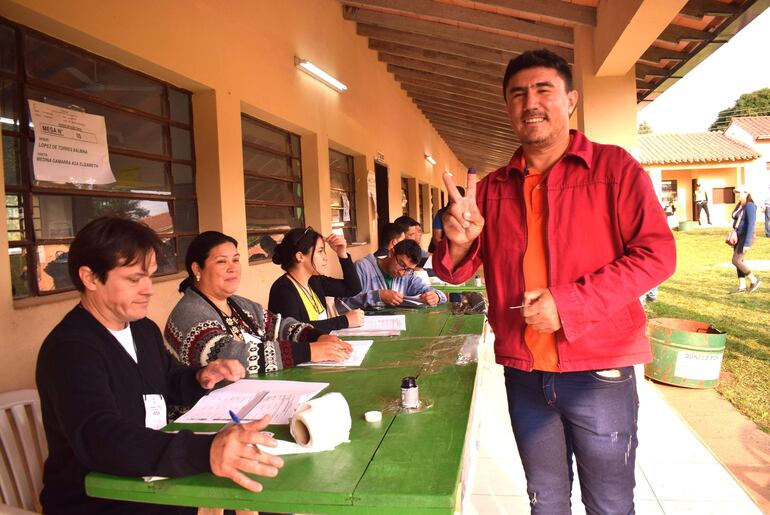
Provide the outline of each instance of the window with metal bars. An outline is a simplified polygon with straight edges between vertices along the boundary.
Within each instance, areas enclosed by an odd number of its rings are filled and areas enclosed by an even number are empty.
[[[292,228],[304,226],[300,140],[299,136],[246,115],[242,113],[242,138],[245,191],[245,203],[249,262],[254,263],[271,258],[276,246],[281,240],[285,232]]]
[[[409,182],[407,178],[403,177],[401,179],[401,196],[402,216],[409,216]]]
[[[329,149],[329,160],[331,191],[331,218],[333,231],[344,236],[349,244],[357,241],[356,207],[355,200],[355,186],[354,161],[352,156]]]
[[[159,257],[158,276],[182,270],[187,247],[198,231],[191,93],[25,27],[0,18],[0,124],[2,135],[7,232],[14,299],[50,294],[73,289],[67,271],[68,248],[75,234],[88,222],[102,215],[116,215],[143,222],[155,230],[163,240],[163,255]],[[110,165],[117,182],[97,185],[50,182],[36,179],[32,163],[35,134],[30,119],[28,105],[29,99],[105,117]]]

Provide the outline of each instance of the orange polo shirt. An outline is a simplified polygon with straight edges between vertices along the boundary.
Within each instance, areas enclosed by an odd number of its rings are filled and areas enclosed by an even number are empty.
[[[546,175],[530,168],[524,180],[524,194],[527,222],[527,246],[524,254],[523,265],[524,281],[526,290],[548,287],[547,232],[547,216],[548,212],[547,195],[545,184]],[[540,333],[529,326],[525,326],[524,341],[534,357],[533,369],[543,371],[559,372],[557,350],[555,333]]]

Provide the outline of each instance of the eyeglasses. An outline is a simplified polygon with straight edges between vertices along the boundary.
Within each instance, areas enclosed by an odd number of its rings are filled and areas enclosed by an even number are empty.
[[[400,271],[404,272],[408,275],[414,273],[416,267],[410,267],[403,262],[402,260],[397,257],[396,262],[398,266]]]

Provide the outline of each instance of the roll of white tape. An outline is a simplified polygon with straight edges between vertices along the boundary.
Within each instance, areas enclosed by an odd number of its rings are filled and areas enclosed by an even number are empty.
[[[349,434],[351,426],[351,420],[349,408],[345,398],[339,393],[333,392],[309,401],[301,405],[296,411],[290,422],[290,432],[299,446],[313,448],[318,450],[327,449],[332,449],[341,443],[349,441]]]
[[[366,421],[371,423],[376,422],[380,422],[382,419],[382,413],[379,411],[369,411],[364,414],[364,416]]]

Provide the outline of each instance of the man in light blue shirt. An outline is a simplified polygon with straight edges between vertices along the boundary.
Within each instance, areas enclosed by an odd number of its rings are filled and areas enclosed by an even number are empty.
[[[443,293],[428,286],[418,277],[412,274],[420,259],[420,246],[414,240],[404,239],[389,250],[387,256],[383,258],[377,258],[371,254],[357,261],[356,267],[362,286],[361,293],[355,296],[341,299],[339,306],[351,309],[371,307],[384,305],[395,306],[403,304],[405,297],[416,297],[420,302],[430,305],[446,302],[446,297]]]

